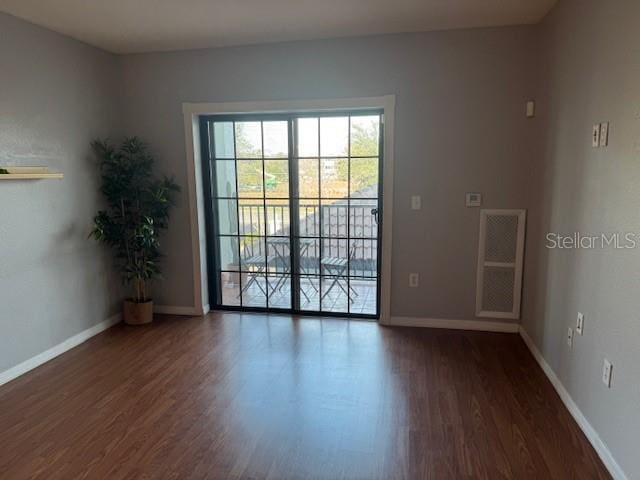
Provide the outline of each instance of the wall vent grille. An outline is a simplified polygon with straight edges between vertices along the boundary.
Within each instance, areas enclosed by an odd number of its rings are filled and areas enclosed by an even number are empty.
[[[526,210],[480,210],[480,226],[477,281],[476,306],[476,316],[483,317],[517,319],[520,315]]]

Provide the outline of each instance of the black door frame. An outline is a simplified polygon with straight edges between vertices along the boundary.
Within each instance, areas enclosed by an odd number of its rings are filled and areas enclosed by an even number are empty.
[[[215,114],[199,116],[199,122],[205,213],[207,267],[210,305],[213,310],[265,313],[281,313],[308,316],[340,317],[379,320],[381,311],[381,283],[383,240],[383,197],[384,153],[384,109],[376,108],[367,109],[274,113]],[[313,118],[351,116],[379,115],[378,176],[377,222],[376,301],[376,314],[303,310],[294,308],[299,304],[299,274],[293,274],[299,270],[298,255],[294,254],[299,239],[293,230],[299,228],[297,185],[297,163],[294,159],[296,155],[295,120],[301,118]],[[218,264],[219,238],[215,220],[218,216],[217,203],[217,184],[215,174],[215,148],[211,127],[214,121],[271,121],[286,121],[288,126],[289,202],[290,226],[289,231],[291,271],[290,277],[291,287],[291,308],[243,306],[222,305],[221,301],[220,268]],[[347,228],[350,228],[350,191],[347,197]],[[347,237],[347,257],[349,257],[349,242],[351,238],[348,232]],[[318,273],[319,286],[322,282],[322,270]],[[319,308],[322,309],[322,299],[319,297]],[[349,128],[349,149],[351,132]]]

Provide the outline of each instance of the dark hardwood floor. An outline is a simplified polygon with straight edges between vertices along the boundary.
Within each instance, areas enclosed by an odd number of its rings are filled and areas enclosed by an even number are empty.
[[[153,326],[141,327],[118,325],[0,389],[0,479],[165,479],[397,479],[593,479],[610,477],[518,335],[419,329],[383,328],[374,323],[333,319],[295,319],[285,316],[211,314],[204,318],[161,317]]]

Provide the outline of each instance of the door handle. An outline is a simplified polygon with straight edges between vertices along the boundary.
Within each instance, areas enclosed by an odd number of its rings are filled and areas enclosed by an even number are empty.
[[[378,218],[379,210],[378,208],[375,208],[371,209],[371,215],[373,215],[375,221],[377,225],[378,223]]]

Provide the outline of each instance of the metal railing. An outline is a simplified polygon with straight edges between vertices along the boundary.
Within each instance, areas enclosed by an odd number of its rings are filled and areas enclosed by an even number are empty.
[[[308,245],[301,254],[301,265],[307,273],[317,273],[319,254],[322,246],[322,258],[347,258],[351,246],[355,251],[351,262],[351,275],[371,277],[376,276],[377,248],[377,224],[371,210],[377,208],[377,203],[358,200],[353,200],[351,205],[340,203],[319,206],[318,203],[301,202],[298,207],[300,237],[309,237]],[[290,236],[289,204],[266,204],[258,203],[242,204],[238,207],[240,235],[265,236]],[[244,241],[242,246],[243,256],[266,255],[265,248],[269,248],[264,242],[257,239],[252,241]]]

